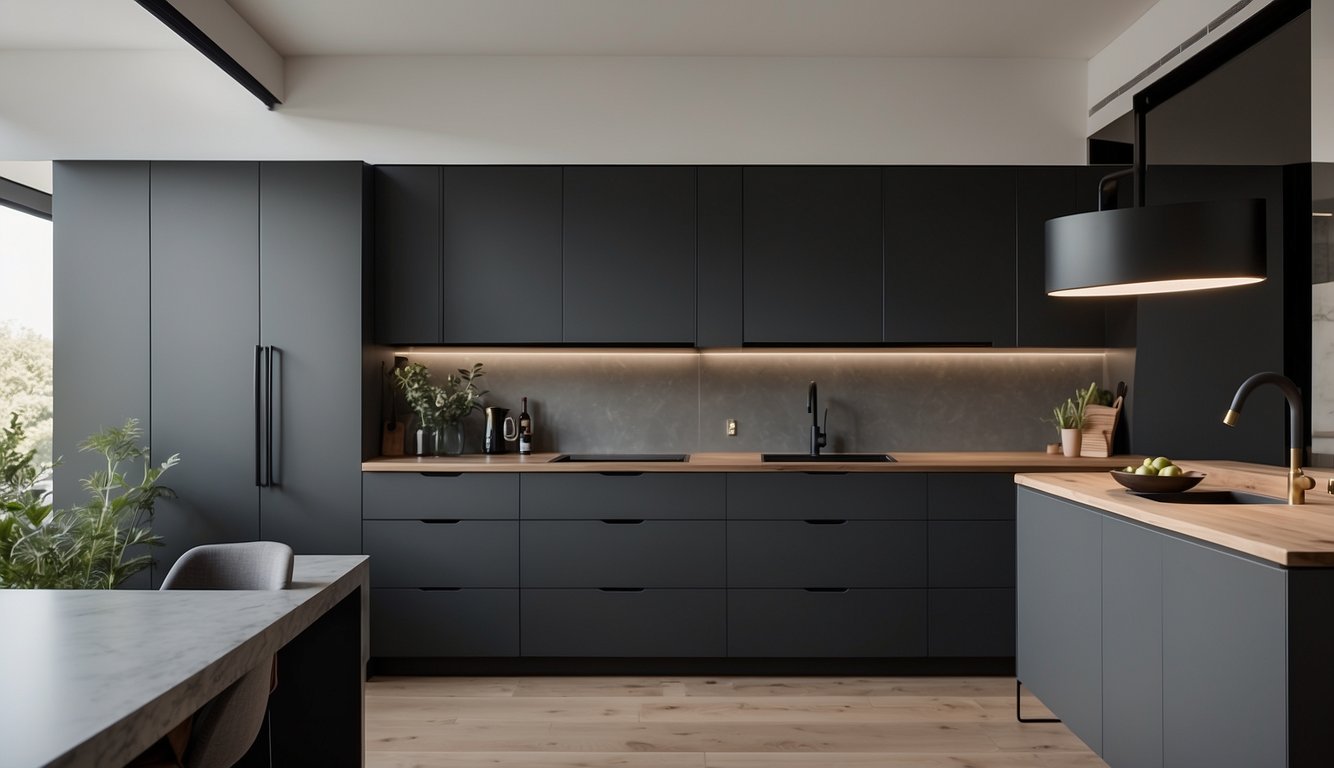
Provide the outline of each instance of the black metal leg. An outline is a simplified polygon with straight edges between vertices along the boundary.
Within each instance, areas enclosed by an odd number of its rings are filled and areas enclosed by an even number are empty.
[[[1058,723],[1062,722],[1059,718],[1026,718],[1022,716],[1021,695],[1022,682],[1016,678],[1016,687],[1015,708],[1017,721],[1021,723]]]

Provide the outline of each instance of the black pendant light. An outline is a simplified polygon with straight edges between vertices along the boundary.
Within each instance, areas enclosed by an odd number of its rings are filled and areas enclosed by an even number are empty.
[[[1237,28],[1134,97],[1134,168],[1104,178],[1100,186],[1100,210],[1052,219],[1046,222],[1046,290],[1050,296],[1091,297],[1144,295],[1230,287],[1257,283],[1267,279],[1265,200],[1247,199],[1146,206],[1145,201],[1145,119],[1148,111],[1188,87],[1295,18],[1310,5],[1299,0],[1277,0]],[[1110,180],[1133,175],[1135,208],[1104,210],[1104,193]]]

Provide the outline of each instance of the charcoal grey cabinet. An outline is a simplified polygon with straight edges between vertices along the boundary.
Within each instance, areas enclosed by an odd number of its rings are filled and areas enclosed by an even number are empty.
[[[1021,488],[1016,528],[1017,590],[1017,640],[1016,673],[1019,680],[1045,703],[1082,740],[1096,752],[1102,752],[1103,740],[1101,576],[1101,516],[1092,510]]]
[[[696,290],[697,312],[696,347],[740,347],[743,341],[743,311],[740,299],[743,293],[743,170],[738,167],[702,166],[697,169],[697,269]]]
[[[1285,568],[1021,487],[1018,492],[1018,675],[1023,682],[1113,768],[1223,766],[1325,766],[1334,740],[1327,725],[1334,712],[1327,693],[1334,680],[1334,664],[1320,639],[1334,629],[1328,606],[1334,598],[1334,574],[1327,569]]]
[[[865,344],[883,341],[883,287],[881,171],[874,167],[804,167],[770,166],[744,168],[744,263],[743,284],[744,342],[754,344]]]
[[[958,344],[1003,347],[1015,346],[1015,169],[1006,167],[928,166],[901,166],[884,168],[884,341],[908,344]]]
[[[1102,519],[1102,581],[1103,653],[1102,676],[1103,698],[1103,758],[1112,766],[1138,766],[1153,768],[1163,766],[1163,627],[1165,622],[1163,599],[1163,548],[1167,539],[1152,530],[1105,515]]]
[[[177,492],[177,498],[159,501],[154,527],[166,542],[157,555],[156,584],[182,552],[197,544],[260,539],[260,477],[263,471],[257,442],[263,430],[256,420],[255,381],[262,373],[256,350],[260,342],[259,163],[155,162],[151,164],[150,271],[151,414],[153,459],[157,463],[178,452],[183,458],[181,464],[169,472],[164,481]]]
[[[1251,766],[1289,764],[1287,748],[1287,639],[1286,582],[1284,570],[1183,540],[1168,537],[1163,546],[1162,575],[1163,627],[1162,638],[1162,729],[1164,765],[1173,768],[1241,768]]]
[[[557,343],[561,341],[562,295],[557,289],[562,277],[562,168],[554,167],[488,166],[448,166],[441,168],[440,271],[441,342],[447,344]]]
[[[1106,312],[1110,302],[1100,299],[1051,297],[1046,294],[1045,241],[1045,221],[1055,217],[1097,210],[1098,180],[1105,174],[1119,169],[1110,167],[1047,166],[1017,168],[1016,232],[1017,345],[1023,347],[1100,347],[1106,344]]]
[[[728,628],[727,637],[728,655],[734,657],[780,657],[785,658],[824,657],[841,658],[920,657],[927,655],[926,591],[922,589],[872,589],[811,588],[807,589],[729,589],[727,594]]]
[[[350,553],[360,551],[361,369],[365,176],[361,163],[156,162],[128,164],[60,163],[57,177],[70,207],[57,225],[57,326],[74,351],[85,337],[106,345],[100,353],[60,360],[63,381],[73,386],[60,392],[83,433],[135,416],[141,419],[156,462],[180,452],[182,462],[163,479],[179,497],[160,501],[154,528],[167,542],[156,554],[155,580],[185,549],[204,543],[272,538],[288,542],[299,553]],[[67,273],[102,235],[112,244],[113,262],[140,283],[126,295],[139,295],[144,305],[138,316],[97,312],[114,280],[94,283],[99,267],[78,278]],[[113,382],[80,393],[118,370],[103,354],[141,363],[138,382],[112,375]],[[56,451],[72,456],[81,437],[59,428]],[[267,370],[273,370],[272,407],[255,399],[268,388]],[[274,424],[271,471],[265,422]],[[273,367],[256,366],[269,361],[258,345],[274,348]],[[97,402],[96,414],[80,401]]]
[[[375,338],[379,343],[397,345],[441,343],[441,168],[437,166],[416,166],[382,165],[374,168],[374,190]]]
[[[938,657],[1013,657],[1015,650],[1015,496],[1012,473],[930,473],[927,477],[929,532],[929,627],[930,655]]]
[[[563,249],[563,340],[568,343],[689,344],[695,343],[695,247],[696,235],[695,168],[682,166],[618,167],[573,166],[564,168]]]

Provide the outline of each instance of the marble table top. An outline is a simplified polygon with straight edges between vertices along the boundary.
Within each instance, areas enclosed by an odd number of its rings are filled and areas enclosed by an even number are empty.
[[[246,672],[270,656],[358,587],[367,588],[369,571],[366,556],[296,556],[293,588],[284,591],[0,590],[0,768],[34,768],[38,766],[120,767]],[[363,596],[363,655],[366,651],[366,600]]]

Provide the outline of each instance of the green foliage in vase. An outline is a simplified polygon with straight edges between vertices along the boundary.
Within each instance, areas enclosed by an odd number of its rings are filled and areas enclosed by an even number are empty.
[[[122,427],[107,429],[94,435],[80,445],[80,450],[100,453],[107,465],[81,482],[89,496],[86,503],[53,511],[40,493],[36,497],[34,473],[50,469],[32,466],[32,452],[20,453],[13,449],[22,440],[22,426],[14,416],[0,443],[0,475],[6,479],[0,490],[0,586],[8,588],[62,588],[83,589],[114,588],[153,562],[145,548],[162,545],[162,538],[152,533],[153,508],[158,499],[175,495],[159,482],[161,475],[180,461],[177,454],[155,467],[149,462],[149,449],[138,444],[142,432],[133,418]]]
[[[1110,404],[1110,400],[1104,401],[1104,397],[1111,393],[1099,388],[1096,382],[1091,382],[1088,388],[1077,388],[1074,398],[1067,398],[1064,403],[1059,404],[1052,409],[1052,417],[1044,420],[1054,425],[1058,432],[1064,429],[1083,429],[1088,405],[1093,404]]]
[[[411,363],[394,371],[395,381],[402,391],[409,406],[417,415],[420,423],[427,427],[438,427],[456,423],[473,411],[482,408],[481,398],[488,392],[477,387],[477,380],[485,375],[482,363],[476,363],[469,369],[458,369],[456,374],[447,375],[444,385],[432,385],[430,371],[421,363]]]

